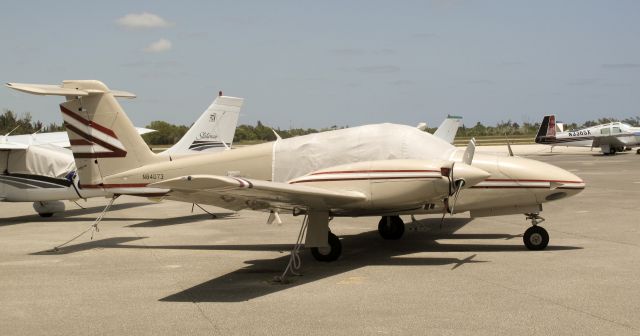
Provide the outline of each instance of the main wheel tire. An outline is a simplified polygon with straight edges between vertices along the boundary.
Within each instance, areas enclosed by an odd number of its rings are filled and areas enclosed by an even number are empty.
[[[39,216],[44,218],[48,218],[53,216],[53,213],[38,213]]]
[[[640,149],[637,149],[636,152],[636,154],[640,154]]]
[[[542,250],[546,248],[549,242],[549,236],[547,231],[543,227],[537,226],[532,226],[526,230],[523,236],[523,241],[526,247],[530,250]]]
[[[379,233],[382,238],[389,240],[395,240],[400,239],[403,235],[405,230],[405,226],[403,220],[398,216],[383,216],[379,222],[378,229]]]
[[[311,252],[313,256],[317,261],[326,262],[331,262],[336,260],[340,257],[342,248],[340,240],[334,233],[328,232],[328,247],[312,247]]]

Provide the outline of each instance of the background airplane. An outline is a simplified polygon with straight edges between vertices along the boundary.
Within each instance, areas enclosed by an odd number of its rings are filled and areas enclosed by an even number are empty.
[[[434,133],[434,136],[438,137],[442,139],[453,145],[455,137],[460,126],[462,126],[462,117],[458,116],[453,116],[449,115],[440,125]]]
[[[338,237],[329,231],[329,222],[333,217],[382,216],[377,229],[384,239],[400,239],[404,232],[404,224],[399,214],[451,214],[469,211],[472,217],[492,216],[523,213],[532,224],[522,236],[526,248],[536,250],[545,249],[550,239],[547,231],[538,225],[544,219],[539,216],[543,203],[562,199],[576,194],[584,189],[585,183],[572,173],[549,164],[524,158],[475,152],[475,142],[471,141],[465,150],[459,150],[442,139],[413,127],[390,124],[368,125],[290,138],[232,150],[171,160],[150,151],[117,101],[120,92],[112,91],[98,80],[81,81],[64,81],[62,85],[43,90],[41,85],[9,83],[7,87],[28,93],[65,96],[67,100],[59,106],[71,141],[93,146],[108,144],[103,150],[88,151],[72,146],[80,181],[79,188],[103,190],[111,193],[141,196],[157,195],[184,202],[210,204],[233,210],[246,209],[269,211],[274,218],[280,210],[304,216],[297,245],[304,244],[318,261],[335,261],[341,254],[342,246]],[[83,116],[74,111],[84,111]]]
[[[0,145],[0,201],[11,202],[34,202],[34,209],[41,217],[48,217],[65,210],[65,204],[60,200],[72,200],[111,195],[104,191],[79,188],[75,164],[72,151],[63,147],[70,146],[80,151],[86,150],[85,144],[77,142],[70,143],[67,132],[55,132],[32,135],[5,136],[6,141]],[[225,150],[232,144],[240,110],[244,99],[225,96],[218,96],[186,133],[174,146],[158,154],[173,159],[215,151]],[[137,128],[139,134],[154,131],[144,128]]]
[[[621,152],[628,148],[640,146],[640,127],[633,127],[625,123],[617,122],[607,123],[577,130],[563,131],[562,127],[555,121],[555,115],[549,115],[544,117],[535,139],[535,143],[545,144],[553,146],[588,147],[599,147],[605,155],[612,155],[617,152]],[[636,151],[640,155],[640,148]]]
[[[68,136],[66,132],[52,132],[16,135],[10,135],[11,132],[0,138],[0,150],[4,150],[25,149],[32,145],[41,145],[45,144],[60,147],[67,148],[71,147]],[[145,128],[135,127],[140,135],[153,132],[156,130]]]

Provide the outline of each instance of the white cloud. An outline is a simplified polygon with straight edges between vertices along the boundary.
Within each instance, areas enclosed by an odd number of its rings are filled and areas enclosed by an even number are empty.
[[[172,42],[168,40],[163,38],[159,40],[148,45],[144,50],[145,52],[158,53],[167,51],[171,49],[172,47]]]
[[[116,20],[117,24],[123,27],[130,28],[159,28],[171,26],[172,24],[163,18],[155,14],[144,12],[139,14],[128,14]]]

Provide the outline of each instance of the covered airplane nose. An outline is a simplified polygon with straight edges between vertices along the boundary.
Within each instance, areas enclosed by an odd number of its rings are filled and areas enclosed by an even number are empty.
[[[560,199],[577,194],[585,188],[585,184],[583,180],[574,174],[566,170],[550,164],[534,160],[518,157],[498,157],[498,165],[500,172],[508,178],[504,182],[513,184],[514,187],[527,188],[534,192],[537,201],[541,203]]]

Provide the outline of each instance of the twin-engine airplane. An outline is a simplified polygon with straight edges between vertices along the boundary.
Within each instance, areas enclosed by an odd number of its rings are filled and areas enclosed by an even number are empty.
[[[555,119],[555,115],[549,115],[544,117],[534,142],[554,146],[581,147],[599,147],[604,155],[613,155],[617,152],[621,152],[628,148],[640,146],[640,127],[633,127],[627,124],[620,122],[607,123],[577,130],[563,131]],[[640,148],[636,151],[640,155]]]
[[[442,139],[413,127],[391,124],[376,124],[313,134],[220,152],[173,160],[169,157],[157,155],[150,151],[115,98],[124,95],[95,80],[63,81],[62,86],[40,86],[29,84],[9,83],[8,87],[33,94],[66,96],[66,100],[60,107],[71,142],[80,180],[79,189],[108,191],[112,193],[145,196],[157,196],[185,202],[209,204],[233,210],[246,209],[270,211],[272,220],[282,211],[305,216],[300,234],[306,233],[305,244],[318,261],[334,261],[341,255],[340,239],[329,231],[330,218],[342,216],[382,216],[378,226],[379,232],[384,239],[399,239],[404,233],[404,224],[399,215],[471,212],[471,217],[524,213],[533,225],[525,231],[523,241],[529,249],[540,250],[548,246],[549,234],[537,224],[543,220],[539,215],[543,203],[575,195],[585,188],[585,183],[572,173],[548,164],[523,158],[499,156],[475,152],[475,145],[472,140],[465,150],[459,150]]]
[[[77,186],[79,182],[75,172],[76,168],[72,151],[63,147],[72,147],[66,131],[30,135],[5,136],[4,141],[0,141],[0,201],[11,202],[33,202],[34,209],[41,217],[48,217],[64,211],[65,205],[61,200],[74,200],[95,197],[108,197],[112,195],[107,191],[96,189],[82,189]],[[157,155],[174,159],[189,155],[196,155],[228,149],[232,144],[243,99],[225,96],[220,94],[175,145]],[[138,133],[143,134],[154,130],[137,128]],[[108,147],[95,147],[94,150],[108,151]]]

